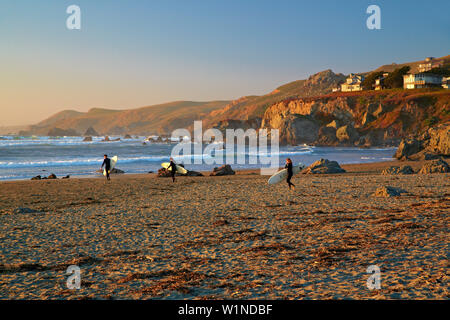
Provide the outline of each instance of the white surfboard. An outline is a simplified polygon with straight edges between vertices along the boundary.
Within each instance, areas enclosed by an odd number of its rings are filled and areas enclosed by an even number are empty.
[[[188,171],[184,168],[182,166],[176,165],[177,173],[185,175]],[[168,169],[170,164],[169,162],[166,162],[161,164],[162,167],[169,170],[170,172],[172,169],[173,168]]]
[[[268,180],[268,184],[276,184],[286,179],[287,177],[287,169],[283,169],[272,175]],[[301,163],[297,164],[299,165],[293,165],[293,175],[297,174],[305,168],[305,165]]]
[[[119,157],[115,156],[110,159],[110,168],[109,173],[111,173],[111,172],[114,168],[118,160],[118,158]],[[106,167],[103,171],[103,175],[106,176]]]

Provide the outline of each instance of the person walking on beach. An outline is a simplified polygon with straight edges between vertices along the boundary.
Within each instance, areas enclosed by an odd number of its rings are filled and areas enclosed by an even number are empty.
[[[102,170],[105,165],[106,175],[107,180],[110,180],[110,171],[109,173],[111,166],[111,161],[105,153],[104,158],[104,160],[101,167]]]
[[[173,183],[174,181],[175,183],[175,175],[177,170],[176,167],[176,163],[175,163],[173,158],[171,156],[170,161],[170,163],[167,169],[168,170],[170,171]]]
[[[295,189],[295,185],[291,182],[291,179],[293,175],[293,167],[292,160],[289,158],[287,158],[286,161],[285,169],[287,169],[287,180],[286,180],[288,184],[290,190],[291,188]]]

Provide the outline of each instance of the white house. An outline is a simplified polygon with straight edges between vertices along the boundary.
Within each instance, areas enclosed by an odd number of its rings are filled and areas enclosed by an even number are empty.
[[[341,87],[341,91],[344,92],[360,91],[362,90],[362,86],[361,86],[363,79],[364,81],[364,76],[351,73],[346,80],[346,83],[342,84]]]
[[[424,72],[429,71],[434,68],[442,67],[443,65],[443,61],[437,60],[433,57],[429,57],[425,59],[424,63],[419,64],[418,69],[419,73],[423,73]]]
[[[419,73],[417,74],[408,74],[403,76],[404,89],[405,89],[427,88],[432,87],[440,87],[442,86],[443,78],[442,76],[428,73]]]
[[[442,81],[442,87],[446,89],[449,89],[450,81],[450,77],[444,77]]]

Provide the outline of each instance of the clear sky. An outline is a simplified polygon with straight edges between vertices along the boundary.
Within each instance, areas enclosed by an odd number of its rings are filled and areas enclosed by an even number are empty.
[[[0,126],[33,123],[63,109],[87,110],[92,107],[124,109],[177,100],[229,100],[245,95],[268,93],[283,83],[305,78],[311,74],[330,68],[335,72],[347,73],[368,71],[384,64],[420,60],[427,56],[439,57],[450,54],[450,0],[421,1],[403,0],[290,1],[280,0],[94,0],[0,0]],[[81,8],[81,30],[67,30],[66,25],[66,8],[74,3]],[[370,30],[366,27],[367,7],[373,3],[381,7],[381,30]]]

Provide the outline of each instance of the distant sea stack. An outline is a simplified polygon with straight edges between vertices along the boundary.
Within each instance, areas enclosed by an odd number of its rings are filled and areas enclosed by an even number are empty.
[[[84,135],[85,136],[99,136],[99,135],[96,130],[92,127],[89,127],[86,131]]]

